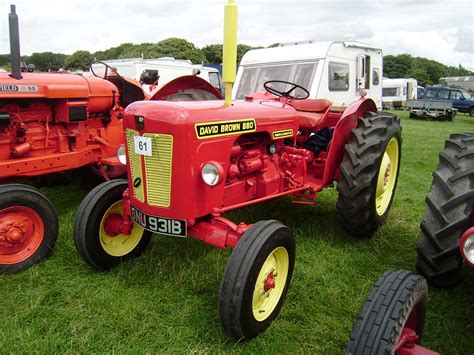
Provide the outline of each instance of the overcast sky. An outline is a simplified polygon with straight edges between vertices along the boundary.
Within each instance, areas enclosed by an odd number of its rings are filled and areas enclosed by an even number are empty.
[[[474,0],[394,0],[390,1],[308,0],[236,0],[239,7],[239,23],[238,42],[255,46],[267,46],[276,42],[282,43],[306,40],[339,40],[349,37],[381,47],[385,55],[407,53],[436,60],[448,65],[461,65],[474,71]],[[138,0],[132,1],[110,0],[0,0],[0,53],[8,53],[8,15],[10,3],[16,3],[20,20],[21,54],[48,51],[70,54],[79,49],[92,51],[101,50],[127,42],[156,42],[171,37],[178,37],[186,39],[201,47],[207,44],[222,43],[223,31],[223,7],[227,0],[173,0]]]

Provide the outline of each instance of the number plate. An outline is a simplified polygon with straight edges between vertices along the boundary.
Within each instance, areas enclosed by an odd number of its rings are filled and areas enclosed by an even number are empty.
[[[154,216],[148,215],[144,213],[132,206],[131,207],[131,217],[133,221],[149,231],[162,234],[181,237],[187,237],[187,222],[184,220],[177,220]]]
[[[148,156],[152,156],[152,141],[151,137],[135,136],[134,137],[134,143],[135,153],[141,155]]]

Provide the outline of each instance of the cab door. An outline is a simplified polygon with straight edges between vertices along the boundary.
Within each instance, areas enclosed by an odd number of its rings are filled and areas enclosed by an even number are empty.
[[[359,55],[357,58],[357,78],[356,89],[359,90],[364,89],[368,92],[368,96],[370,96],[369,92],[370,86],[370,56],[368,55]]]
[[[451,90],[450,93],[450,100],[452,101],[453,107],[459,110],[460,111],[467,111],[469,107],[461,92],[458,90]]]

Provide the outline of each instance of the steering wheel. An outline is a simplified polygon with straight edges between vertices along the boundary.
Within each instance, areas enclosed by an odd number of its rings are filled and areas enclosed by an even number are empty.
[[[99,78],[106,79],[108,75],[108,70],[109,70],[114,73],[119,77],[121,77],[116,68],[114,68],[107,64],[101,61],[93,61],[90,65],[90,70],[94,76],[95,76]],[[100,76],[94,71],[93,66],[95,64],[100,64],[104,66],[105,67],[105,71],[104,76]]]
[[[271,81],[266,81],[263,85],[266,91],[278,97],[284,97],[295,100],[302,100],[308,98],[310,94],[308,90],[301,86],[290,82],[277,80],[269,80]],[[273,83],[290,85],[290,89],[286,91],[280,91],[272,87]],[[302,91],[303,95],[294,96],[290,94],[296,90],[297,89]]]

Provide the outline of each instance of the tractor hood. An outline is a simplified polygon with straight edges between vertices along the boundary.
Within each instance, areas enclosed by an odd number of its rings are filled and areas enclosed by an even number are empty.
[[[105,80],[96,77],[62,73],[22,73],[23,78],[19,80],[13,78],[7,73],[0,73],[0,98],[41,98],[56,99],[73,98],[108,97],[112,98],[113,92],[118,93],[116,86]]]
[[[178,219],[191,219],[211,213],[213,207],[219,206],[223,199],[224,189],[223,184],[213,188],[204,184],[201,178],[201,167],[210,160],[220,163],[224,171],[228,170],[232,148],[241,136],[258,137],[269,142],[294,136],[298,131],[298,112],[292,107],[273,100],[235,101],[231,106],[226,106],[223,101],[200,101],[188,102],[150,101],[135,102],[126,108],[123,122],[126,136],[129,184],[131,191],[131,203],[134,208],[152,215]],[[147,146],[145,153],[139,150]]]
[[[254,131],[266,130],[266,127],[276,125],[294,123],[297,127],[297,114],[295,109],[289,105],[284,104],[273,100],[263,100],[261,101],[234,101],[232,105],[226,106],[223,101],[178,102],[157,101],[139,102],[134,103],[127,107],[125,119],[125,126],[130,128],[135,129],[135,116],[144,116],[145,126],[146,127],[148,122],[150,126],[160,125],[156,130],[150,127],[145,128],[147,132],[154,131],[159,132],[164,125],[172,125],[189,126],[194,133],[194,127],[206,123],[218,123],[224,121],[230,123],[249,119],[255,120],[256,126]]]

